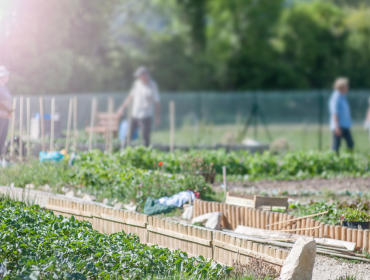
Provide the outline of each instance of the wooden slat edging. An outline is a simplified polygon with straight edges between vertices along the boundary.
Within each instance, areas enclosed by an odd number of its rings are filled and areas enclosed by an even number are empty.
[[[286,223],[300,220],[304,219],[318,216],[327,214],[330,212],[326,211],[321,213],[315,214],[314,214],[306,216],[296,218],[284,221],[274,223],[266,225],[269,226],[275,225],[279,224],[283,224]]]
[[[92,217],[92,213],[91,212],[87,212],[83,211],[75,210],[67,208],[60,207],[51,205],[46,205],[46,207],[44,208],[51,210],[61,212],[63,213],[77,215],[77,216],[90,217],[90,218]]]
[[[211,246],[211,240],[208,240],[197,237],[191,236],[184,234],[179,233],[168,230],[163,229],[148,225],[147,228],[148,231],[176,238],[183,240],[189,241],[194,243],[203,244],[201,245]]]
[[[123,224],[131,225],[144,228],[146,227],[147,223],[145,222],[136,221],[131,219],[123,219],[119,218],[109,215],[106,214],[92,213],[93,217],[109,221],[111,221]]]
[[[214,246],[215,246],[228,250],[239,253],[243,255],[247,255],[247,256],[259,259],[282,267],[284,263],[284,261],[280,259],[279,259],[250,250],[232,245],[216,240],[213,241]]]

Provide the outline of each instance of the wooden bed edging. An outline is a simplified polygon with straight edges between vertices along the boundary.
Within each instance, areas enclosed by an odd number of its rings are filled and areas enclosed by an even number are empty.
[[[238,225],[262,229],[268,229],[276,231],[286,232],[319,238],[328,238],[356,243],[356,249],[362,250],[366,252],[370,253],[370,230],[363,230],[331,225],[312,219],[312,217],[302,219],[285,213],[258,210],[245,207],[230,205],[224,203],[204,201],[198,199],[194,200],[193,217],[196,217],[205,214],[215,212],[222,212],[223,216],[221,222],[222,228],[235,230]]]
[[[80,203],[61,199],[49,198],[48,205],[44,208],[53,210],[56,215],[61,215],[67,217],[73,216],[79,220],[89,221],[94,229],[106,234],[111,234],[123,231],[127,233],[137,234],[141,242],[150,246],[155,245],[172,250],[180,249],[185,252],[190,256],[202,256],[228,266],[232,266],[236,260],[247,265],[251,258],[263,261],[273,266],[279,273],[284,261],[288,255],[288,252],[278,249],[274,249],[269,246],[258,242],[245,240],[230,233],[221,232],[195,226],[182,224],[138,213],[106,207],[99,205]]]

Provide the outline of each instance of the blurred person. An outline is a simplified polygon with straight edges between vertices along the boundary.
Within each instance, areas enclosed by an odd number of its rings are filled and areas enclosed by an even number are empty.
[[[12,115],[12,97],[9,91],[6,86],[7,82],[8,84],[10,72],[8,70],[5,66],[0,65],[0,158],[3,154],[3,150],[6,138],[8,133],[9,119]]]
[[[334,84],[334,91],[331,97],[329,102],[330,120],[330,128],[333,132],[333,150],[339,153],[339,149],[341,144],[341,139],[344,138],[347,144],[348,149],[352,151],[354,147],[354,142],[350,130],[352,126],[352,122],[350,108],[347,98],[347,94],[349,90],[349,80],[346,78],[338,78]]]
[[[155,82],[151,77],[149,71],[144,67],[139,67],[134,74],[135,81],[129,95],[117,111],[118,116],[123,117],[125,109],[133,103],[131,124],[129,125],[130,135],[132,137],[137,129],[141,127],[142,136],[144,141],[144,145],[148,147],[150,144],[150,137],[152,121],[153,117],[155,117],[155,124],[160,125],[160,98],[157,86]],[[122,143],[122,147],[126,146],[127,137]]]
[[[370,132],[370,99],[369,97],[368,102],[369,104],[367,114],[365,120],[364,126],[365,130],[369,130]]]

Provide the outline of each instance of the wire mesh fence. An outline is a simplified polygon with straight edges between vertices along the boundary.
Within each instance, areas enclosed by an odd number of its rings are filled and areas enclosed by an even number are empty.
[[[216,93],[203,92],[181,93],[161,93],[161,124],[153,129],[152,142],[160,144],[168,144],[170,140],[169,102],[174,101],[175,105],[175,143],[179,145],[208,145],[222,143],[232,144],[239,141],[237,136],[243,129],[248,118],[253,110],[253,105],[257,105],[259,110],[251,120],[250,127],[244,136],[263,142],[268,143],[280,138],[284,138],[292,149],[326,149],[330,147],[331,134],[328,127],[329,120],[328,103],[331,91],[293,91],[288,92],[257,92],[235,93],[230,92]],[[90,123],[93,97],[97,99],[97,112],[108,112],[108,98],[112,98],[114,102],[114,110],[118,109],[126,97],[126,93],[96,93],[94,94],[74,94],[51,96],[43,96],[44,114],[49,116],[51,112],[51,99],[55,98],[55,112],[59,117],[59,125],[62,133],[55,137],[64,138],[66,133],[70,98],[77,97],[77,127],[80,134],[80,140],[89,136],[83,132]],[[369,134],[361,127],[369,106],[368,101],[370,91],[352,91],[348,97],[355,126],[353,130],[357,151],[367,151],[369,144]],[[35,118],[40,112],[39,97],[31,96],[30,101],[31,118]],[[15,129],[19,131],[20,115],[19,96],[16,96],[17,100],[15,124]],[[27,106],[23,105],[23,126],[22,131],[26,132],[27,116]],[[271,136],[266,133],[266,127]]]

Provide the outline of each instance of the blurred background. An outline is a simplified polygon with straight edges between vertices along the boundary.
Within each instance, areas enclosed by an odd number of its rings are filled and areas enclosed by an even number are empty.
[[[56,111],[60,116],[61,131],[66,130],[69,98],[78,96],[78,125],[82,141],[84,128],[89,124],[92,97],[98,98],[98,112],[107,112],[107,97],[113,97],[115,109],[121,104],[133,82],[133,73],[138,66],[146,65],[160,88],[162,108],[162,121],[151,136],[154,143],[169,143],[169,101],[175,101],[176,144],[183,145],[240,144],[238,137],[248,117],[257,106],[259,110],[245,136],[264,143],[285,145],[294,150],[309,149],[328,149],[331,145],[331,134],[328,127],[328,101],[335,78],[345,76],[350,79],[352,88],[348,96],[355,125],[353,131],[357,152],[368,152],[370,144],[369,134],[363,127],[370,95],[370,2],[366,0],[323,0],[319,1],[301,0],[120,0],[96,1],[77,0],[59,1],[30,0],[0,0],[0,65],[5,65],[12,72],[9,87],[12,95],[30,97],[32,117],[39,112],[38,96],[44,96],[44,113],[50,113],[50,99],[56,97]]]

